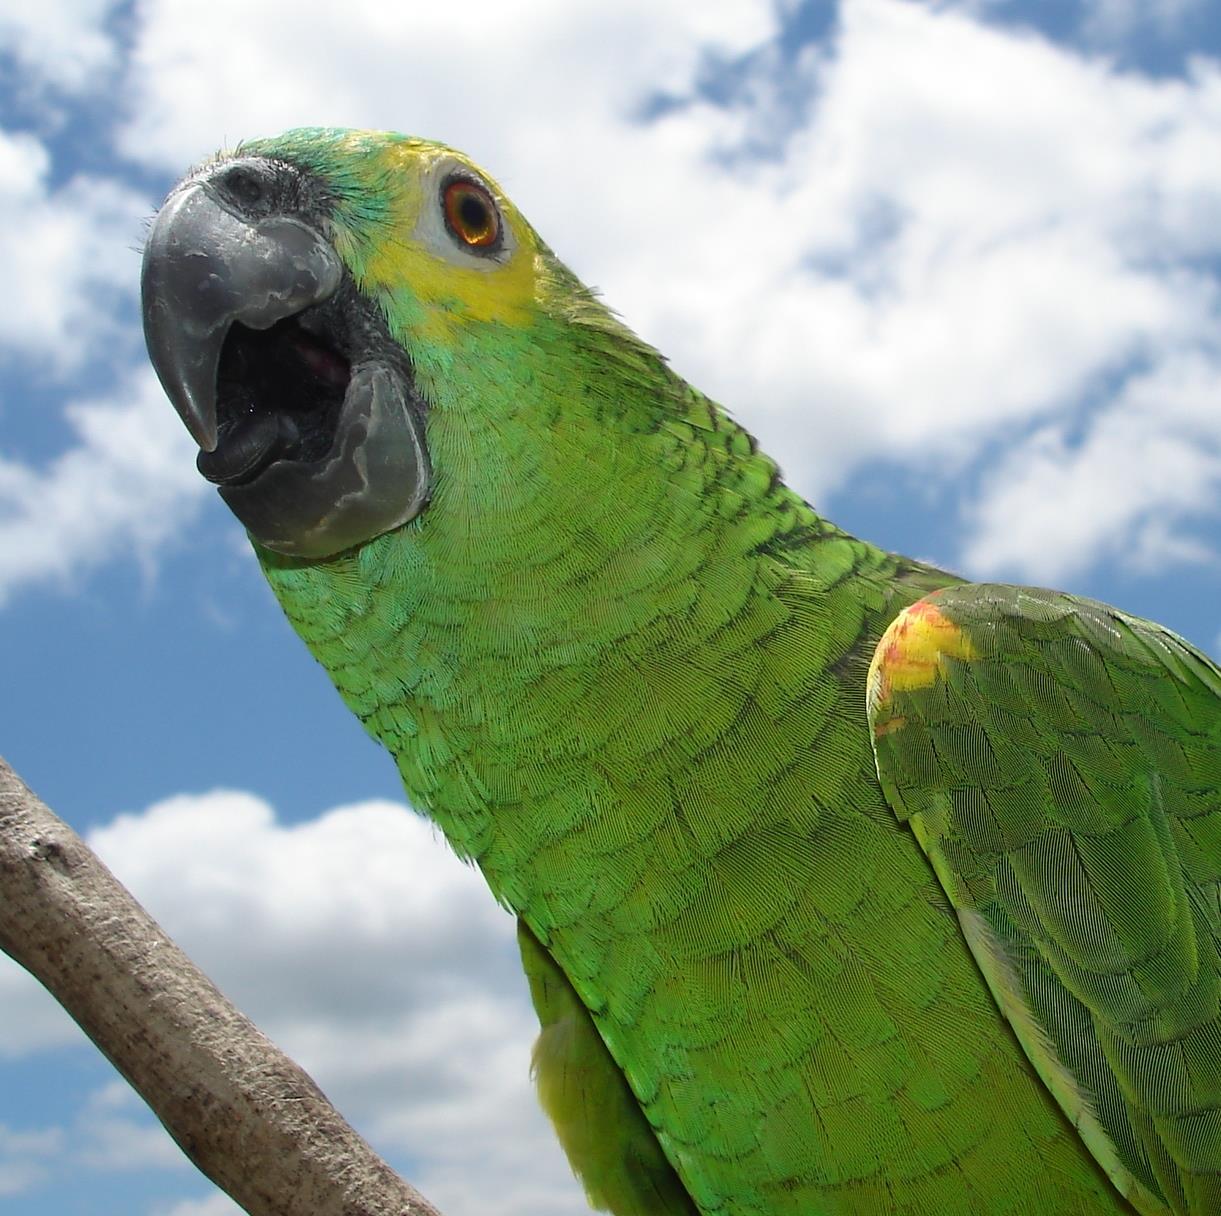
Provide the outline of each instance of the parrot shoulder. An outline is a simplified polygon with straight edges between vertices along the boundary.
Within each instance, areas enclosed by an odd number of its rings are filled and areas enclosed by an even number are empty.
[[[958,914],[963,933],[998,1005],[1040,1077],[1097,1161],[1138,1212],[1194,1215],[1221,1211],[1221,721],[1221,669],[1171,631],[1096,602],[1037,588],[965,584],[933,593],[898,615],[878,644],[868,679],[867,704],[879,779],[894,814],[909,825]]]

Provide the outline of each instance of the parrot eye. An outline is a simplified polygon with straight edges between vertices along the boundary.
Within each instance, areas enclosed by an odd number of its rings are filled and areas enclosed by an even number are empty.
[[[478,252],[493,252],[498,246],[501,233],[500,217],[490,193],[481,185],[468,178],[450,178],[442,190],[443,209],[447,227],[453,236],[464,245]]]

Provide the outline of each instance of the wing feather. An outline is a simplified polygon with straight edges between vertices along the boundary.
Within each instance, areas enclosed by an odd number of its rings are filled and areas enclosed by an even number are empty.
[[[868,705],[880,782],[897,817],[909,823],[959,914],[965,936],[1001,1009],[1040,1075],[1116,1185],[1140,1212],[1216,1213],[1221,1206],[1221,672],[1208,658],[1168,630],[1090,601],[1030,588],[966,584],[937,592],[900,614],[879,644],[870,673]]]

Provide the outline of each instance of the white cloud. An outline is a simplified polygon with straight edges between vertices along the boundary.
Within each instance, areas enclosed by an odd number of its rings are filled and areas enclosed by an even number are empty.
[[[267,804],[247,793],[219,792],[176,797],[89,833],[89,842],[174,938],[272,1037],[310,1072],[349,1119],[444,1210],[549,1216],[580,1209],[579,1193],[536,1103],[528,1077],[529,1048],[537,1027],[527,1001],[509,917],[496,906],[478,874],[457,862],[427,824],[396,803],[372,802],[337,809],[306,823],[279,825]]]
[[[1173,34],[1188,17],[1200,10],[1204,0],[1085,0],[1084,29],[1087,35],[1103,42],[1114,42],[1130,36],[1143,27],[1152,26],[1167,35]]]
[[[5,266],[7,306],[0,312],[0,355],[19,356],[36,362],[41,371],[61,374],[77,370],[120,340],[126,349],[134,348],[134,335],[120,328],[115,306],[125,298],[133,300],[139,275],[139,251],[152,202],[112,178],[76,174],[61,185],[50,185],[51,159],[46,147],[33,135],[0,131],[0,262]]]
[[[152,1168],[185,1169],[189,1163],[179,1147],[168,1137],[161,1126],[149,1119],[147,1109],[131,1088],[123,1081],[117,1079],[88,1095],[77,1117],[75,1131],[75,1159],[87,1166],[103,1171],[128,1171]]]
[[[10,1196],[27,1191],[40,1183],[48,1175],[45,1166],[31,1161],[0,1161],[0,1196]]]
[[[837,55],[821,62],[818,99],[809,124],[791,136],[768,219],[755,217],[749,247],[730,256],[726,280],[705,283],[703,317],[693,288],[684,302],[689,332],[677,347],[690,367],[702,334],[704,373],[725,399],[769,401],[762,427],[773,445],[796,453],[803,484],[832,487],[872,453],[925,467],[974,456],[1004,423],[1020,425],[1070,411],[1098,377],[1136,357],[1200,341],[1215,325],[1215,281],[1185,259],[1218,248],[1218,231],[1199,222],[1221,202],[1221,122],[1216,69],[1201,65],[1196,82],[1160,84],[1125,76],[1033,37],[986,28],[957,13],[886,0],[862,0],[844,8]]]
[[[1203,260],[1221,252],[1221,71],[1201,60],[1187,79],[1153,81],[941,6],[882,0],[845,3],[833,45],[806,51],[795,70],[808,105],[782,104],[774,11],[768,3],[668,6],[637,0],[611,9],[534,0],[524,7],[470,0],[462,18],[359,0],[302,23],[292,4],[149,0],[136,7],[119,148],[153,169],[177,169],[228,141],[304,123],[394,126],[455,142],[488,164],[559,252],[700,386],[716,393],[777,452],[805,491],[826,495],[877,454],[929,471],[971,467],[980,491],[965,516],[967,562],[979,573],[1013,570],[1052,580],[1104,558],[1206,560],[1213,549],[1191,531],[1218,509],[1218,444],[1217,277]],[[506,920],[481,887],[403,808],[369,803],[288,827],[252,795],[217,793],[169,800],[93,833],[92,842],[177,938],[322,1084],[383,1151],[415,1161],[405,1171],[448,1210],[539,1214],[583,1209],[524,1076],[532,1026]],[[110,399],[69,405],[75,445],[40,469],[0,458],[0,597],[26,583],[61,581],[132,549],[147,555],[178,531],[207,487],[195,476],[190,443],[147,371]],[[45,147],[28,135],[0,136],[0,246],[17,306],[0,315],[0,345],[68,373],[116,337],[112,305],[135,290],[140,198],[108,177],[53,183]],[[112,66],[102,3],[67,10],[73,46],[47,6],[19,10],[17,52],[60,88],[85,89]],[[80,1039],[36,986],[0,966],[5,1051],[16,1055]],[[139,1161],[158,1153],[144,1122],[92,1102],[81,1117],[79,1167],[89,1166],[90,1126]],[[701,99],[694,82],[709,52],[756,55],[754,73],[728,108]],[[686,101],[649,123],[632,117],[659,91]],[[218,1216],[229,1204],[184,1199],[165,1216]],[[0,1155],[0,1190],[26,1182]],[[1001,427],[1012,443],[999,459],[987,445]],[[766,131],[769,157],[742,155]]]
[[[152,1216],[242,1216],[242,1210],[222,1193],[216,1192],[206,1198],[181,1200],[168,1207],[158,1206],[153,1211]]]
[[[1076,16],[1084,38],[1095,43],[1114,44],[1150,28],[1167,37],[1177,34],[1185,21],[1204,7],[1205,0],[1079,0],[1075,4],[1068,0],[1064,0],[1060,6],[1070,21]],[[969,14],[987,14],[991,12],[1018,25],[1029,21],[1030,17],[1020,0],[942,0]]]
[[[315,1010],[372,1018],[393,1009],[424,984],[436,981],[442,996],[457,956],[503,980],[505,943],[512,938],[508,919],[487,893],[480,875],[454,861],[428,825],[396,803],[367,803],[335,810],[315,820],[281,827],[268,804],[248,793],[221,792],[167,799],[138,814],[125,814],[89,834],[89,843],[211,975],[240,986],[255,1016],[292,1019],[308,994]],[[228,933],[258,939],[256,948],[226,938]],[[405,942],[410,942],[411,971],[400,966]],[[314,974],[321,958],[333,960],[334,967]]]
[[[1165,360],[1148,373],[1131,379],[1113,404],[1089,420],[1083,439],[1072,442],[1063,425],[1044,427],[1008,454],[969,513],[965,559],[971,572],[984,577],[1016,569],[1040,582],[1058,583],[1100,554],[1130,566],[1160,569],[1176,561],[1198,561],[1216,558],[1213,545],[1193,535],[1183,526],[1211,515],[1214,532],[1221,488],[1221,362],[1192,356]]]
[[[45,1128],[34,1131],[16,1131],[0,1123],[0,1197],[11,1196],[30,1190],[44,1180],[48,1173],[47,1162],[61,1150],[64,1138],[62,1130],[57,1128]]]
[[[773,7],[764,0],[695,6],[628,0],[612,8],[535,0],[512,6],[479,0],[465,8],[460,23],[442,8],[414,8],[409,17],[374,0],[356,0],[340,9],[321,9],[303,26],[289,0],[275,0],[253,8],[236,0],[221,0],[206,11],[189,0],[153,0],[143,6],[130,82],[129,121],[121,141],[125,153],[174,170],[229,141],[299,125],[398,127],[465,145],[475,155],[519,147],[523,156],[500,163],[556,171],[581,150],[577,141],[553,146],[549,137],[558,127],[576,134],[587,121],[592,145],[612,126],[622,126],[646,94],[656,90],[685,91],[705,51],[740,52],[768,39],[776,29]],[[282,37],[291,23],[293,38]]]
[[[1013,475],[988,446],[1001,427],[1046,470],[1082,461],[1080,402],[1125,367],[1185,359],[1216,363],[1217,276],[1209,260],[1221,250],[1221,70],[1200,60],[1187,79],[1151,81],[1027,34],[981,24],[960,8],[881,0],[844,4],[833,40],[786,69],[775,56],[776,13],[768,4],[659,7],[641,0],[613,12],[535,0],[527,13],[477,1],[459,28],[444,13],[405,21],[372,0],[361,0],[282,39],[288,1],[206,12],[184,0],[152,0],[137,11],[121,148],[151,165],[179,167],[227,140],[307,122],[405,126],[458,143],[490,164],[554,246],[692,380],[727,403],[784,461],[800,489],[822,501],[876,456],[933,474],[970,468],[981,485]],[[151,555],[196,484],[185,439],[166,447],[177,424],[160,400],[146,411],[70,414],[84,442],[43,471],[0,463],[0,595],[20,583],[65,577],[135,540]],[[0,343],[62,372],[117,335],[111,301],[135,290],[138,198],[111,179],[74,179],[52,188],[46,149],[30,136],[0,137],[0,247],[23,304],[0,318]],[[1008,543],[1008,568],[1021,575],[1081,569],[1105,555],[1107,529],[1133,513],[1168,531],[1157,552],[1202,555],[1177,529],[1182,513],[1173,489],[1123,483],[1113,504],[1082,503],[1082,528],[1048,538],[1032,566],[1032,546]],[[754,57],[730,106],[702,101],[694,84],[710,54]],[[108,441],[122,424],[156,440],[156,460],[130,458]],[[966,560],[988,551],[982,498],[971,518]],[[658,92],[686,101],[652,121],[632,117]],[[112,474],[140,467],[124,499]],[[1039,503],[1017,500],[1009,508],[1037,520]],[[769,157],[744,156],[768,131]],[[1154,416],[1144,433],[1160,436],[1175,444]],[[97,8],[79,26],[101,30]],[[805,108],[779,98],[806,92]]]
[[[182,529],[208,489],[193,467],[194,449],[149,369],[128,377],[112,399],[73,403],[64,409],[78,441],[43,468],[0,456],[0,602],[23,584],[51,581],[70,586],[85,572],[127,553],[145,559]]]
[[[17,1059],[37,1051],[43,1051],[79,1043],[80,1029],[39,983],[22,968],[6,956],[0,955],[0,1027],[0,1060]]]
[[[21,364],[27,375],[20,391],[7,384],[0,412],[5,441],[0,448],[0,604],[20,585],[49,581],[72,587],[82,574],[129,551],[146,562],[185,519],[207,488],[193,470],[193,450],[148,369],[131,370],[131,360],[141,357],[140,339],[130,324],[139,276],[139,249],[150,202],[113,178],[76,175],[54,186],[50,153],[33,135],[0,132],[0,260],[5,266],[8,306],[0,311],[0,363]],[[39,467],[16,455],[24,421],[34,409],[53,409],[68,382],[80,386],[61,407],[75,442]],[[113,397],[104,400],[89,384],[114,384]]]
[[[7,0],[0,14],[0,43],[30,75],[69,92],[82,91],[96,84],[116,62],[116,48],[113,36],[107,31],[107,23],[115,6],[112,0],[56,0],[52,4],[40,0]]]
[[[371,802],[338,808],[306,823],[280,824],[268,804],[247,793],[221,791],[172,798],[89,832],[87,841],[187,953],[309,1073],[369,1141],[445,1211],[479,1210],[495,1216],[560,1216],[583,1208],[579,1190],[536,1102],[528,1075],[530,1045],[537,1030],[516,952],[512,919],[496,906],[481,877],[454,857],[428,824],[397,803]],[[114,1171],[181,1166],[184,1157],[123,1082],[117,1080],[83,1097],[69,1129],[45,1143],[61,1169]],[[6,1168],[6,1133],[0,1128],[0,1186],[33,1185],[42,1174]],[[0,991],[0,1023],[13,1024],[12,992]],[[17,1055],[59,1044],[27,1037]]]
[[[1216,274],[1200,260],[1221,251],[1221,70],[1200,60],[1187,80],[1150,80],[1027,33],[982,24],[960,8],[887,0],[845,3],[831,46],[808,49],[794,69],[777,62],[774,13],[762,6],[711,11],[637,3],[608,14],[539,0],[525,14],[490,2],[466,8],[465,35],[444,14],[387,22],[369,0],[286,41],[271,36],[287,9],[262,5],[236,46],[224,14],[166,0],[145,7],[130,84],[134,100],[122,147],[156,164],[179,166],[228,139],[302,123],[402,126],[459,144],[490,166],[554,247],[685,374],[730,406],[784,461],[798,487],[821,500],[879,455],[932,473],[992,459],[986,447],[1001,426],[1017,437],[1048,427],[1060,434],[1084,396],[1124,366],[1192,355],[1211,363],[1218,310]],[[729,107],[701,100],[694,83],[711,48],[754,63]],[[631,118],[659,90],[687,102],[646,123]],[[1093,541],[1066,554],[1063,569],[1098,559]],[[810,97],[806,107],[780,104],[785,88]],[[771,155],[750,157],[764,128]],[[361,63],[361,72],[334,73],[337,63]]]

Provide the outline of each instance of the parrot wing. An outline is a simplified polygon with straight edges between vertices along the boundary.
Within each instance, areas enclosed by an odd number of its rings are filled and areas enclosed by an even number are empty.
[[[931,594],[898,616],[876,648],[866,697],[879,777],[892,810],[912,829],[952,903],[985,980],[1035,1069],[1102,1167],[1140,1213],[1221,1212],[1221,669],[1170,631],[1100,604],[1049,591],[996,585],[964,585]]]
[[[656,1135],[592,1021],[592,1017],[555,961],[522,921],[517,922],[519,947],[541,1031],[534,1048],[532,1065],[541,1104],[551,1119],[573,1170],[582,1181],[592,1207],[621,1216],[696,1216],[697,1209],[663,1152]]]

